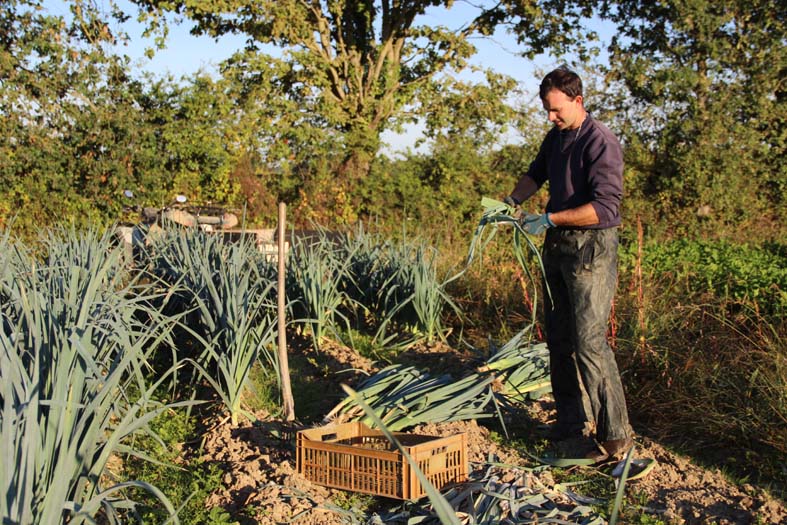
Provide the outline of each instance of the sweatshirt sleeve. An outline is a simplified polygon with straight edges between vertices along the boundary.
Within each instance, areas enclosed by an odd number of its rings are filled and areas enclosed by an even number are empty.
[[[623,160],[622,149],[618,140],[610,133],[602,133],[590,144],[586,150],[589,162],[588,180],[590,184],[591,194],[591,203],[599,219],[599,225],[619,224],[620,206],[623,190]]]
[[[519,202],[523,202],[528,196],[526,193],[526,184],[523,183],[526,176],[534,181],[539,189],[548,178],[547,161],[547,156],[546,152],[548,145],[550,134],[543,141],[535,158],[530,164],[527,172],[519,180],[511,194],[511,196]]]

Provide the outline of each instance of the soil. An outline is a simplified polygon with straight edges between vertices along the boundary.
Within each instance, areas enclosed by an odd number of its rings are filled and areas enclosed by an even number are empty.
[[[234,426],[227,420],[206,431],[200,450],[206,460],[219,463],[225,473],[223,488],[208,499],[207,506],[223,506],[239,523],[323,525],[354,523],[346,509],[360,502],[366,506],[363,522],[384,523],[379,518],[373,519],[376,509],[391,508],[402,502],[384,498],[366,498],[313,484],[297,472],[294,435],[304,424],[290,423],[259,413],[256,422],[244,422]],[[626,487],[627,503],[638,506],[662,522],[669,524],[787,524],[787,509],[783,501],[773,498],[765,491],[749,484],[735,484],[718,470],[707,469],[651,440],[641,436],[636,439],[636,457],[656,460],[656,467],[641,479],[628,481]],[[434,436],[445,436],[463,432],[468,436],[468,457],[472,474],[489,468],[488,460],[493,457],[500,480],[513,483],[521,479],[524,466],[533,466],[534,461],[490,429],[474,421],[425,425],[414,429],[413,433]],[[290,351],[305,353],[314,374],[314,388],[324,388],[308,411],[326,415],[341,396],[340,382],[352,384],[376,370],[373,362],[338,344],[323,344],[319,354],[307,347]],[[472,356],[443,345],[422,345],[400,356],[401,362],[411,364],[423,370],[452,372],[455,378],[473,368]],[[529,490],[538,490],[560,504],[576,504],[555,480],[566,473],[555,467],[533,471],[527,469]],[[512,432],[521,436],[524,428],[550,422],[555,413],[548,396],[529,407],[526,414],[516,414]],[[426,509],[429,501],[425,498],[418,503]],[[313,421],[308,426],[321,426],[322,421]],[[609,468],[598,473],[609,475]]]

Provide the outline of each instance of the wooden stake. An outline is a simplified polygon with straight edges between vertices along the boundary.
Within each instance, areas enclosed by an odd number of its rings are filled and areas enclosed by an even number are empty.
[[[641,217],[637,214],[637,254],[635,262],[635,278],[637,289],[637,311],[639,334],[639,345],[641,361],[645,363],[645,354],[647,349],[646,330],[645,304],[643,288],[642,265],[644,237],[642,222]]]
[[[294,401],[291,389],[286,340],[286,293],[285,289],[286,255],[285,243],[286,231],[286,203],[280,202],[278,206],[278,356],[285,421],[293,421],[295,417]]]

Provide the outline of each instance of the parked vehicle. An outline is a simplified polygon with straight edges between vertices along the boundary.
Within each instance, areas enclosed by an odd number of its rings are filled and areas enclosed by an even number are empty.
[[[142,206],[133,202],[135,195],[131,190],[124,190],[124,197],[130,202],[124,206],[124,216],[138,216],[137,222],[123,222],[119,223],[116,230],[118,238],[123,244],[130,259],[135,262],[139,262],[144,250],[156,236],[161,234],[165,229],[174,226],[192,228],[197,227],[207,232],[226,231],[238,225],[238,219],[237,215],[220,206],[208,205],[193,205],[188,203],[188,198],[183,195],[177,195],[172,203],[161,207]]]

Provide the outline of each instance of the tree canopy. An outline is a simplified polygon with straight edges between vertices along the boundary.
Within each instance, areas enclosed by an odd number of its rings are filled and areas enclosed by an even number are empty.
[[[468,220],[480,193],[504,193],[526,166],[533,147],[543,135],[539,110],[522,104],[517,83],[501,71],[484,71],[473,77],[464,74],[475,51],[473,40],[502,30],[514,33],[524,60],[546,51],[558,57],[570,54],[591,87],[593,111],[616,129],[626,147],[626,204],[650,219],[651,228],[727,236],[764,229],[776,238],[784,231],[787,172],[779,160],[785,153],[785,82],[787,63],[784,7],[774,0],[737,1],[542,0],[484,3],[459,28],[424,24],[455,6],[448,0],[261,0],[186,1],[136,0],[128,13],[110,1],[108,10],[82,0],[63,1],[66,10],[50,15],[41,0],[11,0],[0,7],[0,117],[0,227],[15,217],[30,230],[50,219],[67,218],[80,222],[111,221],[120,213],[122,189],[131,188],[149,204],[164,204],[176,191],[200,200],[248,206],[250,220],[260,219],[279,199],[292,204],[298,220],[346,225],[368,215],[424,213],[447,202],[454,221]],[[219,37],[228,34],[245,35],[246,43],[214,72],[199,72],[181,79],[142,74],[122,52],[123,24],[135,15],[164,42],[169,24],[188,19],[197,34]],[[383,131],[400,131],[417,122],[432,148],[394,161],[379,156]],[[594,17],[616,24],[606,64],[595,66],[589,61]],[[511,129],[522,130],[523,144],[501,144],[501,138]],[[398,210],[390,199],[407,199]]]
[[[708,232],[718,229],[719,221],[735,228],[756,228],[766,223],[783,223],[787,170],[780,160],[787,152],[787,83],[787,10],[782,2],[767,0],[746,1],[732,0],[668,0],[656,3],[643,0],[600,1],[601,13],[616,23],[618,31],[611,42],[610,76],[627,86],[630,97],[621,101],[628,106],[648,110],[630,114],[632,142],[643,143],[651,154],[640,183],[647,195],[659,202],[661,211],[692,229],[702,227]]]
[[[332,135],[333,148],[343,147],[340,170],[351,183],[368,173],[370,162],[379,149],[381,132],[432,115],[434,92],[444,89],[445,73],[462,71],[475,51],[470,36],[492,33],[497,26],[517,20],[516,27],[525,27],[520,40],[528,54],[540,53],[554,45],[564,46],[576,40],[577,31],[572,30],[571,22],[579,15],[566,9],[556,10],[552,2],[512,2],[479,9],[476,17],[457,29],[422,24],[419,17],[431,9],[451,9],[453,0],[327,0],[235,0],[227,2],[135,0],[137,4],[158,14],[153,20],[158,24],[167,13],[176,13],[194,21],[194,33],[218,37],[230,32],[248,36],[248,47],[229,62],[228,67],[244,70],[237,78],[257,86],[260,81],[278,88],[278,98],[292,103],[300,117],[279,129],[290,130],[290,123],[302,127],[307,125]],[[501,122],[511,116],[503,102],[512,83],[494,81],[485,86],[452,83],[452,91],[467,100],[484,99],[482,104],[495,110],[486,115]],[[268,43],[283,51],[279,58],[263,52]],[[246,94],[257,93],[253,87],[248,87]]]

